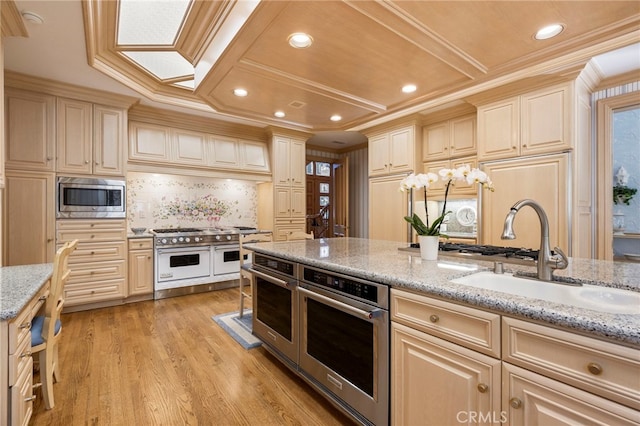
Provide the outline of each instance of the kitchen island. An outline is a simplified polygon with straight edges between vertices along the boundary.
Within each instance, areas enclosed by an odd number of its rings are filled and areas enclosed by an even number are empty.
[[[391,286],[474,306],[504,314],[541,322],[622,344],[640,345],[640,306],[637,315],[613,314],[582,309],[563,304],[562,301],[552,302],[528,298],[455,284],[451,280],[481,271],[493,270],[493,262],[486,262],[473,259],[467,260],[456,257],[450,257],[441,251],[438,261],[423,261],[419,256],[399,249],[404,248],[401,243],[386,241],[351,238],[336,238],[304,241],[261,243],[250,246],[257,252],[341,273]],[[640,292],[640,264],[570,258],[568,268],[553,272],[556,277],[579,280],[584,283],[636,291]],[[535,267],[504,263],[505,272],[535,272]]]
[[[565,303],[521,296],[464,285],[451,281],[479,272],[494,270],[494,262],[448,255],[441,251],[438,261],[424,261],[397,242],[349,238],[337,238],[288,242],[257,243],[250,246],[256,253],[255,260],[261,255],[302,265],[298,271],[300,366],[293,370],[308,379],[302,360],[309,357],[308,304],[310,282],[317,282],[332,288],[348,286],[364,297],[372,297],[366,283],[378,283],[389,287],[389,346],[374,339],[378,351],[373,359],[389,359],[389,423],[393,425],[412,424],[457,424],[482,418],[484,422],[507,424],[546,424],[551,419],[569,419],[569,423],[638,424],[640,419],[640,308],[625,306],[624,314],[609,313],[597,306],[593,309],[579,308]],[[569,259],[568,267],[553,274],[560,280],[640,292],[640,265],[583,259]],[[331,384],[344,378],[331,372],[336,378],[320,385],[310,380],[329,400],[341,390]],[[504,261],[504,273],[535,274],[535,265],[510,264]],[[334,332],[332,340],[340,339],[335,330],[349,330],[324,317],[326,333]],[[342,404],[358,421],[358,407]],[[373,309],[368,318],[380,318],[381,313]],[[362,424],[381,424],[386,422],[365,420]]]
[[[0,426],[4,426],[8,424],[26,424],[31,416],[33,396],[32,375],[32,359],[30,355],[31,341],[31,321],[43,304],[48,293],[50,280],[53,270],[53,263],[42,264],[13,266],[0,268],[0,414]]]

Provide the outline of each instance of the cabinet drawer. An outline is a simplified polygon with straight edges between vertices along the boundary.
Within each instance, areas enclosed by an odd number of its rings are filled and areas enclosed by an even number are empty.
[[[28,365],[31,357],[31,333],[29,332],[19,343],[15,352],[9,355],[9,386],[13,386],[17,381],[19,376]]]
[[[34,317],[42,307],[49,294],[50,288],[50,281],[48,281],[23,309],[18,314],[14,319],[10,321],[8,325],[9,341],[8,353],[11,354],[15,353],[24,340],[31,342],[30,328],[31,330],[31,322]]]
[[[98,262],[73,265],[70,269],[71,273],[66,285],[72,284],[83,283],[114,279],[125,278],[126,274],[126,265],[125,260],[117,260],[119,261]]]
[[[126,229],[123,228],[118,230],[110,229],[99,229],[83,230],[71,229],[65,230],[57,229],[56,238],[58,243],[63,243],[77,239],[81,243],[105,242],[112,241],[126,241]]]
[[[490,313],[396,289],[391,289],[391,316],[392,320],[453,342],[491,356],[500,358],[500,315]]]
[[[148,249],[153,249],[153,239],[149,238],[144,238],[146,239],[129,239],[128,242],[128,246],[129,250]]]
[[[506,317],[503,317],[503,360],[553,378],[636,409],[640,409],[640,358],[638,350],[559,330]]]
[[[93,282],[89,284],[67,284],[65,287],[65,306],[69,306],[92,303],[116,299],[124,297],[125,291],[125,279],[118,279],[116,280]]]
[[[68,230],[79,230],[88,232],[95,230],[122,230],[126,231],[126,221],[119,219],[91,219],[87,220],[81,219],[74,219],[70,220],[60,220],[56,221],[56,228],[61,231]]]
[[[126,258],[126,245],[125,241],[119,241],[115,242],[90,243],[79,243],[76,250],[71,255],[69,258],[69,264],[83,264],[87,262],[118,260],[122,260]]]
[[[11,419],[12,425],[28,425],[33,413],[33,401],[35,398],[33,394],[33,361],[31,356],[26,357],[26,363],[25,367],[21,372],[14,386],[11,387],[10,392]]]

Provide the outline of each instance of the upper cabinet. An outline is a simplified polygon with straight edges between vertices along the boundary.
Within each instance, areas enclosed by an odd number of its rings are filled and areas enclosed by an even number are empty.
[[[72,99],[57,98],[57,171],[63,173],[97,175],[108,175],[123,176],[125,172],[124,146],[126,123],[126,113],[123,109],[99,105]]]
[[[571,149],[572,105],[572,91],[570,82],[484,105],[478,106],[478,160],[481,161],[556,152]]]
[[[465,156],[475,155],[477,150],[476,137],[476,115],[472,114],[423,127],[423,136],[422,161],[425,162],[436,160],[443,160]]]
[[[249,141],[237,138],[222,136],[205,132],[165,126],[146,122],[130,121],[129,126],[129,162],[150,164],[155,166],[188,167],[192,169],[220,169],[226,171],[249,172],[263,174],[268,174],[270,170],[269,157],[267,143],[259,141]]]
[[[273,144],[274,154],[274,164],[278,166],[274,168],[273,175],[274,184],[293,187],[305,187],[305,141],[278,136],[275,136]]]
[[[368,149],[369,167],[369,176],[379,176],[413,171],[415,167],[416,152],[416,133],[414,124],[401,127],[384,132],[374,134],[369,137]]]
[[[5,87],[5,124],[6,128],[5,159],[7,169],[43,171],[55,171],[55,161],[56,97],[50,95],[9,87]]]

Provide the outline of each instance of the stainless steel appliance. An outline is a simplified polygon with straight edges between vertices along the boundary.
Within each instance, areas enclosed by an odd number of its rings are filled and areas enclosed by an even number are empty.
[[[197,228],[168,228],[150,230],[154,235],[155,260],[154,277],[154,294],[156,299],[184,294],[213,290],[232,286],[239,277],[239,233],[243,231],[235,227],[222,229],[216,228],[203,229]]]
[[[389,421],[389,293],[387,285],[370,282],[261,254],[255,253],[251,270],[253,274],[253,333],[263,341],[265,348],[275,355],[337,406],[363,424],[386,425]]]
[[[361,422],[367,424],[384,425],[389,423],[389,337],[388,286],[310,267],[301,265],[298,290],[299,304],[299,366],[301,373],[326,395],[339,404]]]
[[[57,177],[56,218],[126,218],[126,184],[125,180],[69,177]]]
[[[295,291],[297,284],[297,264],[257,253],[253,257],[251,271],[253,276],[252,291],[253,315],[252,326],[253,334],[260,338],[273,351],[293,369],[297,369],[298,359],[298,334],[297,295]]]
[[[464,258],[476,258],[480,260],[519,264],[526,265],[535,265],[538,257],[538,250],[526,248],[508,247],[461,243],[445,242],[440,242],[439,249],[443,255]],[[398,250],[419,253],[419,243],[412,243],[407,247],[400,247]]]

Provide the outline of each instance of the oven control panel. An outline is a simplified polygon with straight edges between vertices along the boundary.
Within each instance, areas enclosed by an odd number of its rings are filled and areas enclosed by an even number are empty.
[[[303,279],[308,282],[359,298],[378,304],[378,286],[372,283],[363,282],[355,279],[337,275],[330,274],[326,272],[316,270],[304,267]]]
[[[283,274],[291,277],[296,278],[295,268],[295,264],[276,259],[256,253],[253,257],[253,264],[260,267],[269,269]]]

